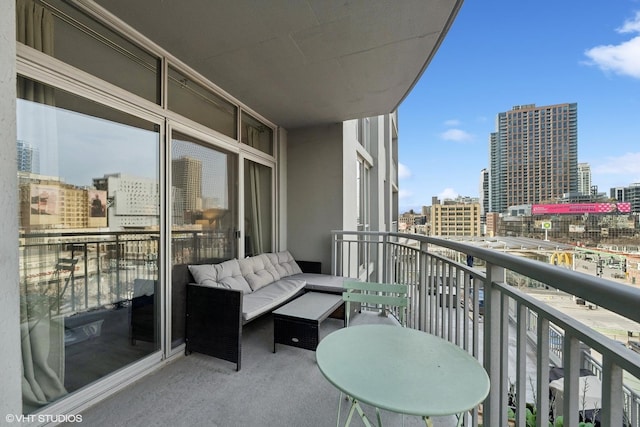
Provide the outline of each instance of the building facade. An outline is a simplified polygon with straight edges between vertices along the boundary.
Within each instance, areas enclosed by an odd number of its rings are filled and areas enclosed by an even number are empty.
[[[398,219],[398,119],[395,111],[430,62],[461,6],[461,1],[418,2],[401,9],[392,4],[332,5],[314,0],[297,6],[244,1],[200,4],[196,10],[175,2],[103,0],[61,1],[6,0],[0,18],[0,185],[4,196],[0,211],[0,233],[19,239],[4,239],[0,249],[0,269],[4,278],[0,303],[0,354],[3,364],[0,412],[7,414],[74,414],[184,353],[184,289],[174,288],[174,274],[180,265],[218,261],[287,249],[299,259],[321,262],[323,272],[331,272],[330,230],[395,231]],[[142,295],[152,304],[145,339],[132,339],[131,301]],[[19,173],[18,140],[32,146],[31,170]],[[336,34],[361,33],[349,44]],[[38,177],[23,175],[35,173],[35,152],[39,155]]]
[[[640,183],[633,183],[626,187],[618,187],[610,189],[610,197],[615,200],[619,202],[629,202],[631,205],[631,212],[635,214],[640,214]]]
[[[462,203],[451,201],[446,201],[443,203],[433,203],[431,209],[431,235],[436,236],[481,236],[481,207],[478,202]]]
[[[592,191],[592,180],[591,169],[589,163],[578,163],[578,177],[577,175],[578,182],[578,186],[577,191],[584,195],[590,195]]]
[[[536,107],[535,104],[515,106],[509,111],[498,114],[496,121],[496,131],[490,135],[490,173],[491,177],[490,200],[490,211],[495,212],[502,212],[510,205],[532,204],[555,201],[565,193],[573,193],[578,191],[578,174],[577,151],[578,146],[577,123],[577,103],[571,103]]]

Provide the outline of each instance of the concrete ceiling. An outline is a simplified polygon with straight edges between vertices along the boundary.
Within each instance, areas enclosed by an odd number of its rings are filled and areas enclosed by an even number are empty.
[[[439,47],[464,0],[241,0],[227,1],[197,0],[97,0],[98,4],[111,12],[236,98],[276,124],[290,129],[387,113],[396,109],[415,84]]]

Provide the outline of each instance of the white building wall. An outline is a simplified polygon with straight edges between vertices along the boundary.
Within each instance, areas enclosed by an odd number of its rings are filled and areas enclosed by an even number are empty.
[[[278,190],[276,192],[276,202],[280,215],[276,215],[277,221],[275,232],[276,238],[276,251],[287,249],[288,235],[287,223],[288,213],[288,199],[287,195],[288,191],[287,181],[288,147],[288,132],[283,128],[279,128],[276,133],[275,138],[278,154],[278,164],[276,174],[276,182],[275,186]]]
[[[17,138],[16,127],[16,77],[15,58],[16,52],[15,31],[15,0],[0,0],[0,64],[3,64],[0,73],[0,192],[2,196],[0,207],[0,236],[9,236],[2,240],[0,247],[0,270],[4,279],[0,283],[0,359],[2,363],[2,372],[0,376],[0,412],[3,422],[9,414],[22,414],[21,389],[21,367],[20,352],[15,350],[20,348],[20,314],[18,260],[18,248],[15,241],[18,235],[17,156],[16,142]]]
[[[331,269],[331,249],[330,230],[343,229],[343,123],[337,123],[331,125],[289,130],[287,138],[287,211],[288,215],[287,228],[287,249],[299,260],[322,262],[323,273],[329,273]]]
[[[341,230],[357,230],[358,224],[358,207],[357,200],[358,196],[357,189],[357,174],[358,148],[360,144],[357,139],[357,134],[356,129],[358,125],[358,120],[351,120],[343,123],[343,134],[342,155],[343,159],[342,168],[342,180],[341,184],[342,188],[342,221]]]

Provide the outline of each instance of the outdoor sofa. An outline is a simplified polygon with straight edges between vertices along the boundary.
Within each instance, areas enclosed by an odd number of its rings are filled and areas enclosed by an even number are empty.
[[[242,326],[265,314],[269,313],[307,291],[324,292],[342,294],[344,277],[320,273],[321,263],[311,262],[297,262],[287,250],[282,252],[262,254],[242,259],[233,259],[214,264],[189,265],[190,281],[186,287],[186,355],[194,351],[236,363],[238,371],[241,365]]]

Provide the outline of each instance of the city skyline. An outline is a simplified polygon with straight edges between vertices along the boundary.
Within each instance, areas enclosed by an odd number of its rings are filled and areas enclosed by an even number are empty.
[[[638,117],[640,81],[640,2],[631,0],[590,8],[578,1],[523,3],[516,8],[504,0],[491,0],[487,2],[465,2],[446,39],[418,83],[399,108],[399,138],[400,212],[431,205],[431,197],[479,196],[480,170],[489,167],[489,135],[495,131],[496,114],[524,104],[549,105],[574,102],[578,104],[578,162],[591,164],[592,184],[607,195],[611,187],[625,187],[640,180],[640,123]]]

